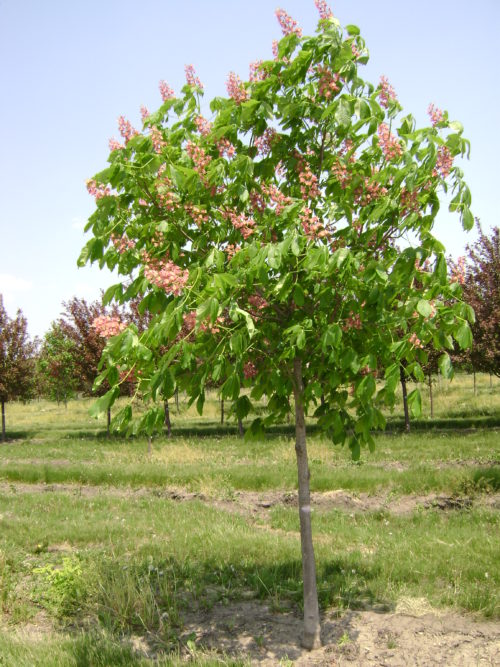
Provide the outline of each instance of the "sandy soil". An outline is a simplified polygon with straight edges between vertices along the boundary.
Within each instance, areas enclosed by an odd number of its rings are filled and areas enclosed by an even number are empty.
[[[185,616],[184,641],[191,639],[198,647],[229,655],[249,658],[253,664],[267,666],[279,665],[318,666],[334,665],[421,666],[441,665],[445,666],[500,665],[500,623],[475,622],[472,618],[451,614],[443,614],[430,610],[423,600],[406,600],[392,613],[377,613],[373,611],[348,612],[337,618],[334,613],[327,614],[322,621],[322,648],[309,652],[300,648],[301,619],[291,612],[278,614],[270,611],[269,607],[253,601],[214,607],[208,611]]]

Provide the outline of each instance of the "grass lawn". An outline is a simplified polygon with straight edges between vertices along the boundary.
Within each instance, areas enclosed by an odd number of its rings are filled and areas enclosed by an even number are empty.
[[[150,453],[146,438],[106,437],[102,426],[88,417],[89,400],[71,402],[67,407],[41,402],[7,405],[8,442],[0,447],[0,666],[178,665],[190,654],[192,663],[203,665],[242,665],[246,663],[219,654],[203,654],[184,631],[184,614],[247,599],[263,600],[275,610],[300,609],[302,585],[297,511],[293,502],[281,502],[297,490],[293,435],[285,426],[261,442],[246,442],[218,422],[219,408],[215,394],[208,402],[208,414],[204,421],[181,403],[180,415],[172,405],[173,438],[154,437]],[[473,396],[472,379],[466,376],[434,385],[435,420],[425,416],[409,436],[396,431],[378,436],[375,454],[364,453],[361,463],[352,463],[347,450],[337,447],[313,432],[309,439],[311,486],[320,498],[341,490],[353,500],[349,508],[318,503],[312,516],[321,607],[342,613],[355,609],[394,610],[401,598],[425,599],[432,608],[449,609],[487,619],[500,619],[500,429],[470,426],[484,419],[500,424],[500,381],[478,375],[478,396]],[[145,639],[154,647],[155,661],[134,649]],[[410,497],[416,500],[408,510],[397,511]],[[274,498],[271,504],[258,503],[263,496]],[[358,509],[355,501],[373,499]],[[432,502],[446,497],[448,503]]]

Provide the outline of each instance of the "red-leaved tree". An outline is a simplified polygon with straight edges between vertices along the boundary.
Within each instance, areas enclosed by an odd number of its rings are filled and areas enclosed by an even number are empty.
[[[0,294],[0,397],[2,421],[2,441],[6,440],[5,403],[12,400],[25,400],[31,397],[34,389],[35,371],[35,347],[28,337],[27,326],[27,320],[19,309],[15,318],[10,319],[4,307],[2,294]]]

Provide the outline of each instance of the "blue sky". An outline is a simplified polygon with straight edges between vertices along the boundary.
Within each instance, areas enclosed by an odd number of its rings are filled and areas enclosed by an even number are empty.
[[[82,227],[93,209],[93,198],[86,193],[85,180],[106,166],[109,137],[119,137],[116,120],[122,114],[140,128],[139,105],[155,110],[161,102],[157,82],[163,78],[177,91],[184,83],[184,64],[192,63],[205,86],[207,103],[214,95],[225,95],[225,79],[231,69],[246,80],[250,61],[271,57],[271,41],[282,36],[273,11],[280,5],[298,21],[306,34],[312,34],[318,18],[313,0],[254,0],[245,3],[232,0],[86,0],[0,0],[0,87],[3,103],[0,108],[0,291],[11,316],[19,306],[27,317],[31,335],[42,335],[61,312],[62,302],[76,296],[94,300],[114,279],[96,267],[78,269],[75,262],[86,239]],[[500,145],[498,130],[499,90],[495,66],[500,28],[500,2],[496,0],[419,0],[336,0],[329,4],[341,24],[358,24],[372,56],[363,76],[376,84],[381,74],[387,75],[406,111],[413,113],[420,123],[427,123],[426,110],[430,101],[450,112],[450,117],[461,121],[472,144],[471,160],[463,165],[473,198],[473,210],[486,229],[499,224],[496,201],[499,188],[496,175]],[[463,254],[465,244],[475,236],[461,232],[459,219],[442,212],[434,232],[454,257]]]

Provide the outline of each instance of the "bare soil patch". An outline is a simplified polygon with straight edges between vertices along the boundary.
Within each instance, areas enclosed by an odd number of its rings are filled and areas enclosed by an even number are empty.
[[[265,518],[271,509],[277,506],[297,507],[297,493],[276,491],[261,492],[239,491],[229,498],[217,498],[203,493],[186,491],[185,489],[140,487],[136,488],[54,483],[56,484],[10,482],[0,482],[0,493],[6,494],[27,493],[69,493],[84,497],[109,496],[124,498],[142,497],[146,495],[152,495],[180,502],[197,500],[216,507],[223,510],[257,518]],[[391,494],[355,494],[342,490],[318,492],[310,494],[313,507],[322,511],[339,510],[352,513],[385,511],[398,515],[410,514],[418,509],[463,510],[477,505],[500,510],[500,493],[483,494],[472,497],[453,496],[438,494],[395,496]]]
[[[378,613],[374,611],[351,611],[337,618],[334,612],[327,613],[322,620],[322,648],[311,652],[301,649],[299,642],[302,624],[301,618],[293,612],[274,613],[265,605],[252,601],[216,606],[211,609],[185,615],[182,642],[194,641],[197,647],[234,656],[244,656],[256,665],[270,666],[291,664],[300,666],[325,665],[381,665],[405,667],[409,665],[428,666],[432,665],[459,666],[500,664],[500,623],[476,622],[471,618],[453,614],[431,612],[426,605],[412,612]]]

